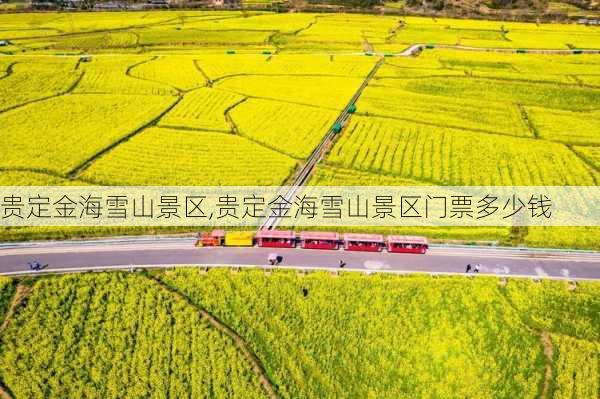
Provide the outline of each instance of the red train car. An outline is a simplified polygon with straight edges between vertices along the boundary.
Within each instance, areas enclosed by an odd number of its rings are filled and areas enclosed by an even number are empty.
[[[428,242],[425,237],[413,236],[405,236],[391,235],[387,237],[387,248],[388,252],[393,253],[410,253],[423,254],[427,251],[428,247]]]
[[[355,251],[380,252],[384,248],[385,244],[383,236],[378,234],[361,234],[347,233],[343,235],[344,250]]]
[[[296,246],[296,237],[294,232],[290,230],[260,230],[255,234],[256,241],[259,247],[293,248]]]
[[[302,248],[309,249],[318,249],[337,250],[339,247],[340,237],[338,233],[332,232],[318,232],[302,231],[300,234],[300,244]]]

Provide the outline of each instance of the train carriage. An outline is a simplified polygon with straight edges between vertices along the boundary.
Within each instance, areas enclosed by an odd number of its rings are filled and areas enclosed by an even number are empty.
[[[343,235],[344,248],[345,250],[354,251],[379,252],[383,250],[385,243],[383,235],[377,234],[363,234],[347,233]]]
[[[336,250],[339,248],[340,237],[339,233],[333,232],[320,232],[302,231],[300,234],[300,247],[307,249],[313,249]]]
[[[413,236],[407,236],[391,235],[387,237],[387,248],[388,252],[393,253],[410,253],[423,254],[427,251],[428,247],[428,242],[425,237]]]
[[[294,232],[290,230],[260,230],[255,234],[256,241],[259,247],[291,248],[294,248],[296,245],[296,237]]]

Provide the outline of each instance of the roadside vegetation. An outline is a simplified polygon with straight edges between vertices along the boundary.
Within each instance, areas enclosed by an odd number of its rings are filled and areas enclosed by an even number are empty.
[[[444,277],[311,273],[253,270],[211,269],[186,268],[173,270],[133,273],[122,272],[40,277],[26,283],[32,287],[0,336],[0,382],[15,398],[187,396],[268,397],[270,386],[278,397],[378,397],[401,398],[442,396],[451,397],[594,398],[599,392],[600,284],[583,282],[574,287],[562,281],[536,283],[530,280],[486,278]],[[12,280],[3,279],[3,287],[16,285]]]

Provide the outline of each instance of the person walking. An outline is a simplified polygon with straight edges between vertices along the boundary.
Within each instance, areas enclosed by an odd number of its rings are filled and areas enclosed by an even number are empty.
[[[480,268],[480,264],[476,264],[474,267],[474,271],[475,273],[479,273]]]
[[[471,264],[467,264],[466,269],[466,273],[469,273],[470,272],[472,268]]]
[[[346,264],[343,260],[340,260],[339,262],[339,266],[340,268],[344,268]]]

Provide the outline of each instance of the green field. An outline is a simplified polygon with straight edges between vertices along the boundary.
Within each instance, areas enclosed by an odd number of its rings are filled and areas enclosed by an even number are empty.
[[[507,285],[494,278],[441,277],[376,275],[279,272],[215,270],[181,269],[173,271],[146,273],[103,273],[46,277],[24,281],[0,280],[0,304],[9,302],[17,284],[23,303],[10,316],[0,335],[0,382],[17,398],[112,397],[267,397],[258,374],[234,340],[200,315],[205,310],[232,330],[258,359],[279,398],[364,397],[389,398],[442,397],[596,398],[600,391],[600,308],[598,283],[579,283],[573,291],[566,282],[535,282],[510,278]]]
[[[320,141],[384,53],[388,54],[356,104],[357,110],[311,178],[311,185],[425,185],[597,185],[599,181],[600,56],[596,54],[561,55],[508,53],[441,48],[427,49],[417,56],[397,56],[411,44],[456,45],[485,48],[600,49],[600,30],[590,26],[360,15],[218,11],[158,11],[129,13],[86,13],[0,14],[0,40],[10,40],[10,46],[0,47],[0,168],[0,184],[203,185],[250,185],[287,183]],[[513,240],[508,229],[423,229],[432,239],[598,249],[598,228],[548,229],[534,228],[519,243]],[[45,229],[0,230],[0,239],[94,234],[90,229],[67,229],[63,232]]]

